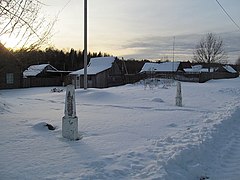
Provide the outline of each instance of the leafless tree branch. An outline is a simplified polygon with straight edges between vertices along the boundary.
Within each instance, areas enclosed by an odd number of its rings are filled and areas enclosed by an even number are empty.
[[[15,38],[17,40],[15,46],[20,46],[20,48],[30,49],[37,48],[47,43],[51,36],[51,32],[56,21],[56,19],[50,22],[46,21],[45,17],[40,14],[41,7],[45,5],[38,0],[0,0],[0,41],[3,41],[1,37]],[[1,43],[7,43],[7,39],[6,42]]]
[[[197,45],[193,53],[193,61],[197,62],[206,63],[212,63],[226,60],[227,58],[226,53],[224,50],[224,46],[223,41],[220,37],[216,37],[213,33],[208,33],[204,38],[200,40],[199,44]]]

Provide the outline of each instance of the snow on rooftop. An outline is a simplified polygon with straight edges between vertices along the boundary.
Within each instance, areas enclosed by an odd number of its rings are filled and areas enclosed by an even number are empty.
[[[40,73],[47,67],[49,66],[49,69],[56,71],[58,70],[49,64],[41,64],[39,65],[32,65],[28,67],[28,69],[23,72],[23,76],[25,77],[30,76],[36,76]]]
[[[203,68],[202,65],[196,65],[192,66],[192,68],[184,68],[185,73],[186,72],[193,73],[208,72],[209,71],[208,68]],[[214,69],[212,68],[210,68],[210,72],[214,72]]]
[[[95,58],[91,58],[87,68],[87,74],[90,75],[94,75],[99,73],[112,67],[112,63],[116,60],[115,59],[114,57],[99,57]],[[80,70],[72,72],[72,73],[69,74],[71,75],[83,75],[84,73],[84,69],[80,69]]]
[[[224,69],[231,73],[237,73],[230,65],[227,65],[223,66]]]
[[[184,71],[186,72],[193,73],[208,72],[208,68],[203,68],[202,65],[194,65],[196,66],[192,66],[192,68],[185,68]],[[226,65],[222,67],[227,71],[231,73],[236,73],[236,72],[230,65]],[[210,71],[211,72],[213,72],[217,70],[219,68],[212,68],[211,66]]]
[[[162,63],[145,63],[141,71],[140,72],[140,73],[149,71],[160,72],[172,72],[172,71],[176,72],[180,64],[180,62],[166,62]]]

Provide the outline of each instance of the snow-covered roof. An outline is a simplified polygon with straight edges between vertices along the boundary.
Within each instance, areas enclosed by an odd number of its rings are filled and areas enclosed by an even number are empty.
[[[208,69],[209,68],[203,68],[202,65],[194,65],[196,66],[192,66],[192,68],[185,68],[184,71],[190,73],[198,73],[205,72],[209,72]],[[236,73],[236,72],[230,65],[226,65],[222,67],[227,71],[231,73]],[[216,68],[211,67],[210,70],[210,72],[214,72],[220,68],[218,67],[214,67]]]
[[[106,70],[112,67],[112,63],[116,60],[115,59],[114,57],[99,57],[95,58],[91,58],[87,68],[87,74],[90,75],[94,75]],[[80,69],[80,70],[72,72],[72,73],[69,74],[71,75],[83,75],[84,73],[84,69]]]
[[[226,65],[222,67],[227,71],[231,73],[237,73],[236,70],[234,70],[230,65]]]
[[[163,63],[145,63],[141,71],[140,72],[140,73],[145,72],[174,72],[172,71],[176,72],[180,64],[180,62],[165,62]]]
[[[50,69],[48,70],[58,71],[58,70],[49,64],[41,64],[39,65],[32,65],[29,67],[28,68],[28,69],[23,72],[23,76],[25,77],[32,76],[36,76],[40,73],[46,68]]]
[[[195,65],[193,66],[191,67],[193,68],[184,68],[184,71],[190,73],[198,73],[205,72],[209,72],[209,69],[207,68],[203,68],[202,65]],[[210,68],[210,72],[214,72],[216,70],[214,68]]]

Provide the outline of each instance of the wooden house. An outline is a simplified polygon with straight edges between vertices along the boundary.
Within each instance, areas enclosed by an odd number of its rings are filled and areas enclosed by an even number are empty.
[[[199,64],[195,65],[191,66],[193,67],[183,69],[184,72],[181,73],[176,76],[176,79],[181,81],[198,82],[202,83],[207,81],[211,79],[218,79],[235,78],[239,76],[239,74],[231,65],[215,64],[209,65],[209,64],[206,66]]]
[[[21,88],[19,87],[22,87],[22,70],[20,61],[7,49],[0,43],[0,89]]]
[[[60,71],[56,69],[56,68],[49,64],[41,64],[39,65],[32,65],[27,68],[23,73],[23,86],[26,87],[35,87],[54,86],[60,86],[64,85],[65,77],[67,75],[72,71]]]
[[[124,83],[121,69],[118,64],[114,57],[99,57],[95,58],[91,58],[89,63],[87,67],[87,86],[90,88],[103,88],[121,85]],[[69,75],[72,81],[72,84],[74,84],[76,88],[83,88],[84,86],[84,69],[80,69],[80,70],[70,73]]]
[[[169,78],[174,77],[177,72],[180,71],[180,62],[168,62],[158,63],[148,62],[146,63],[145,63],[140,72],[141,74],[145,74],[147,78],[148,77],[156,77]]]

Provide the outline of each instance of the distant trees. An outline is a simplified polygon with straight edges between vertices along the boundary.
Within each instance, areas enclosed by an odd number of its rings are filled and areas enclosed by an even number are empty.
[[[205,37],[201,39],[199,43],[197,44],[195,49],[193,53],[193,60],[194,62],[205,63],[213,63],[223,61],[227,59],[226,53],[224,49],[224,47],[223,40],[219,37],[215,37],[217,36],[212,33],[208,33]]]
[[[48,63],[60,70],[69,70],[69,71],[73,70],[77,70],[83,68],[83,51],[79,50],[80,51],[73,50],[75,49],[70,49],[70,51],[59,50],[52,47],[50,47],[43,50],[34,50],[28,51],[24,49],[13,51],[11,52],[21,61],[23,68],[24,69],[25,69],[31,65],[35,64],[39,64]],[[95,57],[110,56],[108,53],[94,52],[93,53],[89,52],[88,56],[88,60],[90,60],[90,58]]]
[[[239,56],[236,62],[237,65],[240,65],[240,56]]]
[[[38,0],[0,0],[0,39],[2,42],[4,44],[10,41],[16,46],[30,50],[35,49],[39,47],[47,42],[51,36],[51,31],[55,22],[55,20],[52,22],[48,22],[44,16],[42,15],[40,11],[43,4]]]

